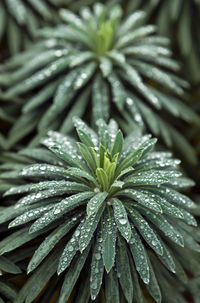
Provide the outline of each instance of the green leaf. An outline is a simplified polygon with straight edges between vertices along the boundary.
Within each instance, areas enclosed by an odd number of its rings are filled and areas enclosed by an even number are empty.
[[[107,303],[111,303],[115,302],[116,303],[120,303],[119,290],[118,280],[115,272],[114,269],[110,269],[112,270],[105,276],[105,283],[106,301]]]
[[[134,296],[136,303],[144,303],[146,302],[146,298],[145,300],[144,295],[139,283],[138,276],[138,275],[134,267],[133,261],[134,260],[130,259],[129,258],[130,262],[132,274],[132,278],[133,276],[132,280],[134,291]]]
[[[102,72],[103,76],[103,77],[107,78],[112,72],[112,62],[109,58],[105,57],[101,57],[100,60],[100,66],[99,66]]]
[[[24,224],[33,220],[41,216],[46,212],[47,212],[54,207],[53,206],[51,203],[51,205],[43,206],[27,211],[26,210],[23,214],[16,218],[12,221],[10,223],[8,227],[13,227]]]
[[[149,271],[149,267],[146,255],[146,251],[138,234],[135,229],[133,225],[132,224],[131,229],[132,233],[131,238],[129,243],[131,251],[134,261],[136,268],[141,278],[145,284],[148,284],[149,282],[150,276]]]
[[[79,191],[88,191],[89,187],[83,184],[74,182],[70,182],[66,181],[64,185],[59,188],[54,189],[50,189],[42,191],[38,193],[32,193],[22,198],[17,202],[16,207],[20,207],[24,205],[27,205],[35,203],[41,200],[46,199],[50,197],[53,197],[65,194],[73,193]]]
[[[149,245],[158,255],[162,255],[163,253],[163,249],[161,244],[157,237],[155,232],[153,230],[149,225],[145,219],[143,219],[143,218],[136,209],[131,209],[133,208],[125,207],[128,209],[129,213],[129,215],[134,224],[137,228],[141,234],[144,239]]]
[[[80,151],[82,155],[83,159],[84,158],[92,173],[96,170],[96,164],[93,158],[93,156],[90,149],[84,144],[82,143],[77,143]]]
[[[19,83],[7,90],[6,95],[6,97],[11,97],[22,94],[29,91],[46,82],[46,81],[62,71],[62,70],[66,69],[69,64],[70,60],[70,58],[66,56],[65,56],[61,58],[48,65],[48,66],[37,72],[35,74]]]
[[[120,284],[122,288],[124,295],[126,299],[129,303],[132,303],[133,299],[133,289],[131,273],[128,255],[127,252],[126,244],[123,239],[123,238],[119,236],[118,239],[117,243],[116,262],[117,273],[118,273]]]
[[[107,273],[109,273],[112,268],[114,264],[115,259],[115,255],[116,235],[116,227],[112,211],[111,211],[108,206],[107,208],[104,215],[103,226],[102,239],[103,237],[103,246],[102,250],[103,258],[103,262]]]
[[[96,173],[98,180],[99,183],[104,191],[109,190],[109,183],[108,176],[105,171],[105,170],[101,168],[97,168],[96,171]]]
[[[35,252],[30,262],[29,263],[27,271],[29,273],[35,269],[49,253],[55,246],[74,226],[77,222],[76,220],[70,220],[72,221],[68,221],[55,229],[54,231],[50,233],[40,245]]]
[[[155,273],[154,274],[153,268],[147,255],[147,258],[150,270],[150,280],[148,286],[147,284],[147,289],[148,289],[151,295],[156,302],[157,303],[161,303],[162,298],[160,288],[156,278]]]
[[[176,266],[172,256],[170,253],[170,252],[167,247],[163,242],[160,237],[158,237],[163,247],[163,254],[162,256],[158,256],[158,257],[161,261],[172,273],[176,273]]]
[[[96,123],[98,127],[99,142],[106,150],[109,146],[110,141],[109,143],[109,141],[108,126],[104,120],[103,119],[99,119]]]
[[[66,175],[66,170],[65,168],[53,165],[45,164],[35,164],[28,166],[27,166],[21,170],[18,174],[19,176],[27,178],[37,177],[37,178],[56,179],[66,179],[70,178]]]
[[[83,225],[83,219],[74,232],[71,238],[65,247],[59,260],[59,263],[57,271],[58,275],[60,275],[70,264],[75,255],[79,248],[78,243],[78,239],[80,235],[81,229]]]
[[[79,247],[81,252],[83,252],[89,244],[97,227],[98,224],[104,210],[105,206],[105,204],[103,204],[99,209],[97,213],[85,218],[83,225],[81,229],[81,234],[79,240]]]
[[[55,274],[58,263],[58,261],[60,253],[60,248],[58,248],[50,255],[48,257],[43,263],[34,273],[28,280],[21,289],[16,299],[16,303],[21,303],[25,301],[27,303],[31,303],[38,295],[45,286],[52,276]]]
[[[87,257],[90,250],[90,246],[89,245],[82,254],[77,256],[77,257],[74,264],[69,269],[65,277],[61,290],[59,298],[58,303],[66,303],[66,302],[70,295],[78,278],[83,267],[85,263]]]
[[[87,206],[87,213],[88,217],[89,217],[94,214],[96,214],[100,207],[101,207],[102,203],[104,203],[105,200],[108,195],[108,193],[106,192],[101,192],[99,193],[98,193],[88,201]]]
[[[144,19],[145,15],[145,12],[143,11],[139,11],[139,10],[133,13],[124,20],[122,24],[121,24],[119,28],[118,35],[122,37],[124,35],[128,32],[136,27],[140,21]]]
[[[94,147],[94,145],[89,135],[84,132],[81,130],[77,129],[77,132],[79,137],[83,144],[84,144],[88,147]]]
[[[77,90],[81,88],[81,87],[87,83],[94,73],[97,66],[95,62],[92,62],[88,64],[83,66],[81,69],[77,78],[75,81],[73,86],[75,90]]]
[[[179,233],[175,226],[172,226],[164,216],[157,213],[157,214],[154,213],[149,210],[148,212],[140,207],[141,212],[158,228],[168,237],[174,242],[179,245],[183,247],[184,245],[184,240],[181,233]]]
[[[142,205],[149,209],[151,209],[155,211],[156,212],[162,213],[162,209],[158,203],[149,195],[148,194],[144,194],[141,190],[125,189],[118,193],[118,195],[121,195],[130,198],[133,202],[137,202]]]
[[[131,152],[125,157],[120,161],[118,166],[117,169],[117,173],[120,173],[121,171],[126,169],[127,168],[132,166],[137,163],[142,156],[143,153],[143,149],[139,148],[138,150],[135,150]],[[123,156],[123,153],[122,154]]]
[[[114,211],[114,215],[115,221],[117,225],[118,229],[121,233],[124,238],[125,238],[127,242],[129,242],[131,237],[131,227],[129,222],[128,219],[126,210],[124,206],[120,200],[116,198],[113,198],[111,201]]]
[[[116,104],[117,108],[121,111],[122,110],[126,100],[127,96],[127,94],[123,86],[121,81],[113,71],[112,74],[109,75],[108,80],[111,86],[113,96],[113,100]]]
[[[102,283],[104,270],[102,254],[102,236],[100,231],[97,236],[95,245],[92,257],[91,267],[90,282],[90,289],[91,299],[94,300],[95,300],[100,290]]]
[[[75,194],[62,200],[61,202],[56,204],[53,209],[46,213],[36,221],[34,223],[31,227],[29,231],[31,233],[35,233],[35,232],[40,230],[46,226],[53,222],[62,216],[66,213],[84,203],[85,204],[87,199],[91,198],[94,194],[93,192],[83,192],[81,193]]]
[[[21,273],[21,269],[11,261],[7,258],[3,257],[5,256],[0,256],[0,269],[8,273],[18,274]]]
[[[185,218],[184,217],[182,210],[178,208],[172,204],[167,201],[166,199],[162,198],[161,197],[151,193],[152,192],[146,191],[142,191],[143,193],[147,195],[152,199],[153,199],[161,206],[163,213],[168,215],[174,217],[181,219]]]
[[[94,79],[93,81],[92,92],[92,113],[94,124],[99,120],[97,119],[103,119],[106,121],[108,120],[109,116],[110,103],[109,96],[109,92],[107,82],[103,80],[100,74],[98,73]]]
[[[82,168],[83,166],[83,162],[77,157],[74,158],[74,151],[73,151],[70,149],[63,149],[63,148],[62,144],[58,143],[53,140],[49,138],[45,138],[47,139],[42,140],[42,144],[43,144],[46,146],[61,159],[63,160],[72,166]]]
[[[91,128],[87,126],[87,124],[80,119],[81,118],[75,117],[73,119],[74,126],[78,129],[82,131],[87,135],[89,136],[92,141],[95,147],[96,146],[98,145],[98,137],[95,131],[91,129]]]
[[[113,156],[118,153],[120,154],[122,150],[123,146],[123,135],[121,131],[119,130],[115,138],[115,140],[113,144],[111,153],[112,155]]]
[[[19,247],[35,238],[40,235],[41,235],[47,231],[47,229],[42,231],[37,232],[33,234],[29,234],[28,231],[29,227],[25,227],[25,228],[18,230],[20,231],[15,232],[3,239],[0,243],[0,254],[4,254],[5,253],[13,250]]]

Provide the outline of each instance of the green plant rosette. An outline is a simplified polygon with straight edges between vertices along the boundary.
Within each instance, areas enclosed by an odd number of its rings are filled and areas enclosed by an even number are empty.
[[[82,117],[94,124],[100,118],[108,121],[111,111],[127,134],[136,126],[147,129],[162,140],[169,147],[173,147],[181,153],[193,164],[197,161],[195,152],[180,131],[182,121],[199,124],[199,117],[181,100],[188,83],[176,75],[179,66],[171,57],[171,52],[168,47],[169,39],[155,35],[156,26],[150,25],[141,25],[146,15],[143,11],[136,11],[128,17],[123,17],[121,7],[115,6],[109,10],[100,3],[96,3],[92,11],[88,8],[83,8],[79,15],[63,9],[60,14],[65,23],[52,28],[43,28],[37,33],[41,38],[31,49],[14,57],[3,66],[0,75],[0,82],[4,90],[3,94],[4,98],[14,98],[21,97],[21,115],[9,133],[8,145],[11,146],[31,134],[32,138],[37,129],[37,135],[30,144],[34,145],[50,129],[68,133],[73,130],[72,119],[74,115]]]
[[[98,129],[97,133],[78,118],[74,118],[74,122],[80,142],[52,130],[41,142],[46,148],[39,147],[34,149],[28,148],[20,153],[28,161],[9,168],[9,162],[6,171],[1,174],[1,179],[17,184],[5,192],[4,208],[0,212],[1,226],[9,221],[10,235],[0,241],[0,253],[16,252],[30,246],[34,252],[26,271],[32,274],[15,299],[17,303],[31,303],[50,280],[54,286],[61,285],[57,301],[61,303],[65,303],[75,286],[79,289],[74,296],[74,302],[88,302],[92,299],[102,303],[102,287],[105,291],[106,302],[145,302],[145,291],[149,293],[156,302],[185,302],[184,292],[188,290],[187,284],[188,274],[197,277],[199,273],[200,232],[193,214],[196,207],[193,201],[180,191],[193,185],[193,181],[182,176],[178,168],[180,161],[171,157],[171,153],[154,151],[155,140],[149,135],[140,136],[137,131],[133,131],[128,137],[124,138],[115,121],[111,120],[107,125],[103,119],[97,121]]]

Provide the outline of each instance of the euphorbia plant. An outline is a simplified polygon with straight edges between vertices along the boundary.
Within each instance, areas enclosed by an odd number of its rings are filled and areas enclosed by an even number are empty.
[[[143,129],[147,128],[155,135],[161,138],[169,146],[173,145],[181,152],[192,162],[196,161],[195,153],[182,135],[173,127],[172,116],[178,117],[188,122],[199,122],[199,117],[180,100],[188,83],[176,75],[179,65],[171,57],[171,52],[168,47],[169,39],[155,35],[156,27],[152,25],[141,25],[146,15],[143,11],[136,11],[128,17],[123,17],[122,9],[116,5],[109,9],[101,4],[96,2],[92,11],[88,8],[83,8],[78,16],[67,10],[61,10],[60,15],[65,23],[54,27],[43,28],[38,33],[41,39],[29,50],[13,58],[4,65],[4,71],[0,75],[0,81],[4,89],[4,98],[15,98],[21,96],[22,114],[11,130],[8,142],[10,146],[18,141],[37,128],[38,133],[34,143],[50,129],[59,130],[63,133],[69,132],[73,129],[72,120],[73,115],[89,119],[93,124],[97,119],[102,118],[107,121],[112,110],[113,115],[128,133],[135,124]],[[129,127],[124,127],[128,123]]]
[[[63,303],[67,300],[80,275],[81,283],[85,280],[85,292],[76,292],[74,302],[88,302],[97,299],[101,288],[105,288],[106,302],[145,302],[145,287],[156,302],[171,302],[184,301],[183,293],[187,288],[187,274],[198,275],[196,271],[200,249],[197,222],[191,213],[195,210],[195,203],[179,191],[192,185],[192,181],[181,176],[178,167],[180,161],[172,158],[170,153],[154,151],[155,140],[149,135],[141,136],[134,130],[125,140],[114,119],[107,124],[102,120],[97,120],[98,134],[77,117],[74,121],[80,142],[56,132],[51,132],[41,142],[46,148],[36,155],[35,150],[28,149],[25,153],[31,157],[41,158],[40,162],[6,172],[0,176],[5,179],[20,180],[21,185],[10,188],[5,194],[5,205],[10,202],[12,205],[1,210],[1,222],[11,221],[8,227],[16,229],[0,243],[0,252],[3,254],[20,248],[31,240],[35,243],[35,251],[29,263],[27,271],[34,273],[20,291],[16,302],[33,302],[38,294],[52,276],[61,275],[59,282],[61,286],[58,302]]]

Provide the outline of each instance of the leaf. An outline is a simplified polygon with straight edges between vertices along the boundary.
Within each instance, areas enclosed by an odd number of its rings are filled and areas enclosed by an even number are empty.
[[[88,64],[83,66],[81,69],[77,78],[74,82],[73,88],[76,90],[80,89],[81,87],[87,83],[94,73],[97,66],[95,62],[92,62]]]
[[[95,178],[92,175],[85,171],[85,170],[73,167],[71,167],[67,170],[67,174],[71,175],[75,177],[80,180],[82,178],[83,178],[92,182],[95,184],[96,182]]]
[[[158,187],[160,188],[155,188],[154,187],[153,192],[155,192],[162,197],[163,197],[167,200],[169,200],[175,204],[184,208],[194,208],[196,207],[194,202],[188,197],[182,194],[171,188],[163,186]]]
[[[57,88],[58,82],[55,81],[54,83],[54,81],[47,85],[42,89],[35,95],[26,102],[22,109],[23,113],[26,113],[35,109],[39,106],[40,106],[51,97],[54,93],[56,86]]]
[[[139,11],[139,10],[133,13],[125,19],[121,25],[120,26],[118,31],[118,35],[122,37],[124,35],[138,25],[139,22],[144,19],[145,15],[145,12],[143,11]]]
[[[132,303],[133,299],[133,289],[131,273],[128,255],[127,252],[126,244],[123,239],[123,238],[119,236],[118,239],[117,245],[116,260],[116,266],[119,279],[120,283],[121,286],[125,297],[128,302],[128,303]]]
[[[18,274],[21,273],[21,269],[11,261],[7,258],[3,257],[5,256],[0,256],[0,269],[8,273]]]
[[[169,223],[167,219],[162,215],[153,213],[154,212],[143,210],[145,209],[140,208],[142,213],[156,226],[168,237],[174,242],[179,245],[183,247],[184,245],[184,240],[181,233],[179,233],[177,229]]]
[[[14,285],[7,281],[3,282],[5,281],[0,281],[0,293],[8,299],[13,300],[16,298],[18,290]],[[0,298],[1,301],[0,302],[5,303],[5,301],[2,300],[1,297]]]
[[[116,235],[116,227],[112,211],[111,211],[108,206],[105,212],[103,223],[103,230],[102,234],[103,244],[102,252],[103,256],[103,263],[107,272],[108,274],[114,265],[115,259],[115,255]]]
[[[93,81],[92,88],[92,113],[94,124],[99,119],[103,119],[106,121],[108,120],[109,116],[110,103],[109,96],[109,92],[107,82],[103,80],[100,74],[98,72]]]
[[[83,166],[83,162],[76,156],[74,156],[74,152],[71,151],[73,150],[67,149],[69,150],[63,149],[63,147],[61,143],[54,142],[56,141],[49,139],[51,138],[47,138],[43,140],[40,142],[46,146],[61,159],[68,163],[70,165],[76,167],[82,168]]]
[[[157,302],[155,303],[161,303],[162,298],[160,288],[155,275],[153,269],[153,268],[147,255],[147,258],[150,270],[150,280],[148,285],[146,286],[154,300]]]
[[[53,189],[51,188],[57,189],[58,187],[58,189],[64,186],[65,186],[66,181],[60,180],[62,181],[44,181],[37,183],[33,183],[22,185],[16,187],[12,187],[7,191],[4,194],[4,196],[14,195],[19,194],[28,193],[36,191],[36,192],[48,189]]]
[[[65,277],[61,290],[59,298],[58,303],[65,303],[69,297],[77,280],[84,265],[87,257],[90,250],[90,246],[89,245],[82,254],[77,256],[77,259],[75,260],[75,264],[69,268],[68,272],[66,273]]]
[[[84,144],[88,147],[94,147],[94,145],[91,139],[90,140],[90,136],[81,130],[77,129],[77,133],[79,137],[83,144]]]
[[[94,214],[96,214],[100,207],[101,207],[102,203],[104,203],[105,200],[108,195],[108,193],[106,192],[101,192],[99,193],[98,193],[88,201],[87,206],[87,213],[88,217],[89,217]]]
[[[102,283],[104,270],[102,254],[102,236],[100,231],[97,236],[95,245],[92,257],[91,267],[90,282],[90,289],[91,299],[94,300],[95,300],[100,290]]]
[[[1,255],[7,252],[9,252],[17,248],[22,246],[24,244],[41,235],[49,230],[53,229],[52,228],[52,225],[51,228],[45,229],[41,231],[37,232],[33,234],[29,234],[28,231],[29,227],[26,227],[15,232],[3,239],[0,243],[0,253]]]
[[[80,118],[76,117],[74,117],[73,120],[74,126],[78,129],[82,131],[91,138],[92,141],[95,147],[96,146],[98,145],[98,137],[96,133],[92,128],[88,127],[86,123],[81,120]]]
[[[27,211],[26,210],[23,214],[16,218],[12,221],[10,223],[8,227],[13,227],[24,224],[33,220],[39,217],[45,213],[46,212],[53,208],[53,205],[51,204],[49,205],[40,207]]]
[[[138,276],[138,275],[135,269],[133,264],[133,260],[132,259],[128,259],[130,260],[131,269],[132,273],[132,278],[133,276],[132,280],[134,291],[134,296],[136,303],[145,303],[145,300],[144,295],[139,283]]]
[[[66,181],[64,185],[59,188],[54,189],[50,189],[46,190],[36,193],[32,193],[22,198],[17,202],[16,207],[20,207],[24,205],[27,205],[35,203],[41,200],[46,199],[50,197],[53,197],[65,194],[73,193],[79,191],[84,191],[89,189],[86,185],[79,183],[74,182],[70,182]]]
[[[145,219],[140,215],[138,211],[134,208],[134,210],[130,208],[126,207],[128,209],[129,213],[129,215],[134,224],[134,226],[136,226],[139,231],[144,239],[149,245],[158,255],[162,255],[163,253],[163,249],[161,244],[157,237],[155,232],[153,230],[149,225]]]
[[[78,146],[81,154],[83,158],[86,162],[87,164],[90,169],[91,173],[93,173],[96,169],[96,164],[94,160],[93,156],[90,149],[84,144],[82,143],[77,143]]]
[[[62,200],[61,202],[56,204],[53,209],[46,213],[36,221],[34,223],[31,227],[29,231],[31,233],[35,233],[56,220],[61,217],[66,213],[78,206],[86,202],[84,201],[86,200],[93,196],[95,194],[92,192],[83,192],[81,193],[75,194]]]
[[[70,220],[72,221],[68,221],[55,229],[54,231],[50,233],[40,245],[35,252],[28,266],[27,273],[29,273],[35,269],[49,253],[55,246],[74,226],[77,222],[77,220]]]
[[[146,250],[143,245],[141,240],[133,225],[132,224],[131,229],[132,233],[131,238],[129,243],[131,252],[133,257],[136,268],[141,278],[145,284],[148,284],[149,282],[150,276],[149,271],[149,267],[146,255]]]
[[[125,238],[127,242],[129,242],[131,237],[131,227],[129,222],[128,219],[126,210],[124,206],[120,200],[116,198],[113,198],[111,201],[114,211],[114,215],[115,221],[119,230],[124,238]]]
[[[118,153],[120,154],[122,150],[123,146],[123,135],[121,131],[119,130],[117,134],[116,135],[115,140],[113,144],[111,153],[112,155],[113,156]]]
[[[99,119],[96,123],[98,127],[99,142],[105,149],[109,147],[109,142],[110,144],[109,140],[110,139],[109,137],[108,130],[108,126],[103,119]]]
[[[57,271],[58,275],[60,275],[70,264],[75,255],[79,248],[78,243],[78,239],[80,235],[81,229],[83,225],[83,219],[74,232],[71,238],[65,247],[59,260],[59,263]]]
[[[98,224],[104,210],[105,206],[104,203],[100,208],[97,213],[85,218],[83,225],[81,229],[81,234],[79,240],[79,248],[81,252],[83,252],[89,244],[97,227]]]
[[[148,194],[144,194],[142,191],[138,190],[129,189],[125,189],[121,191],[117,194],[130,198],[131,198],[132,202],[136,202],[146,207],[146,208],[154,210],[156,212],[162,213],[162,209],[158,203],[149,195]]]
[[[140,149],[136,150],[135,150],[131,152],[122,159],[120,158],[118,167],[117,168],[117,173],[121,173],[121,171],[127,169],[128,167],[132,167],[135,163],[137,163],[142,156],[143,152],[143,149],[138,148]],[[123,156],[123,153],[122,154]]]
[[[57,248],[52,254],[48,256],[48,257],[43,263],[34,273],[28,280],[21,289],[16,299],[16,303],[21,303],[25,301],[27,303],[31,303],[38,295],[53,275],[55,274],[58,262],[58,260],[60,253],[60,248]]]
[[[66,179],[70,178],[66,175],[66,170],[65,168],[53,165],[45,164],[32,164],[34,165],[27,166],[20,171],[18,175],[22,177],[29,178],[35,177],[39,178],[56,179]]]
[[[120,111],[122,110],[126,100],[127,96],[127,94],[123,86],[121,81],[114,72],[108,76],[108,80],[111,86],[113,96],[113,100],[115,103],[117,107]]]
[[[62,70],[66,69],[69,64],[70,59],[66,56],[65,56],[61,58],[48,65],[48,66],[37,72],[35,74],[19,83],[7,90],[6,95],[6,97],[10,97],[9,98],[14,96],[23,94],[29,91],[46,82],[46,81],[62,71]]]
[[[161,243],[162,243],[163,249],[163,254],[162,256],[158,256],[158,257],[161,261],[168,269],[169,270],[173,273],[176,273],[176,266],[174,260],[167,247],[163,242],[160,237],[158,237]]]
[[[97,168],[96,170],[96,174],[98,181],[99,185],[100,184],[102,188],[102,190],[107,191],[109,190],[109,183],[108,176],[105,171],[105,170],[101,168]]]
[[[183,219],[184,217],[182,210],[170,203],[165,199],[160,197],[160,196],[150,193],[152,192],[142,190],[142,192],[149,196],[149,197],[153,199],[161,206],[163,213],[176,218]]]
[[[107,303],[111,303],[115,302],[116,303],[120,303],[119,291],[118,280],[115,272],[114,269],[110,269],[112,270],[105,276],[105,283],[106,301]]]
[[[61,127],[60,130],[63,134],[68,133],[73,129],[73,119],[75,116],[82,117],[85,111],[88,104],[91,91],[90,87],[84,89],[82,93],[77,97],[76,101],[69,110],[67,116],[63,122]]]

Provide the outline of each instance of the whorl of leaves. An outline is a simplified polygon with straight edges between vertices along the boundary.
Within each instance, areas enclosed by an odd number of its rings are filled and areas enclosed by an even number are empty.
[[[50,129],[59,130],[63,133],[68,133],[73,129],[72,116],[83,117],[86,111],[95,123],[101,117],[107,122],[111,108],[114,115],[118,118],[121,125],[129,132],[133,124],[143,128],[147,127],[153,134],[161,138],[169,146],[173,145],[194,163],[196,159],[194,151],[184,137],[173,127],[172,116],[178,117],[188,122],[199,123],[199,117],[179,99],[188,85],[183,79],[177,77],[175,73],[180,66],[171,58],[171,52],[168,47],[168,39],[155,35],[156,27],[151,25],[141,25],[146,15],[143,11],[136,11],[128,17],[122,18],[122,10],[118,5],[109,10],[100,3],[96,3],[92,11],[88,8],[81,9],[80,15],[76,15],[70,11],[62,9],[60,14],[65,23],[52,28],[43,28],[37,33],[42,39],[29,50],[13,58],[5,64],[4,69],[0,75],[0,82],[4,88],[4,98],[10,98],[23,97],[25,101],[21,101],[23,115],[17,121],[10,132],[8,142],[10,146],[37,128],[38,136],[34,139],[33,144]]]
[[[89,302],[90,297],[95,300],[104,282],[107,303],[120,302],[145,302],[143,292],[144,286],[156,302],[176,302],[183,299],[182,292],[186,289],[187,273],[197,276],[199,272],[197,254],[200,250],[200,236],[196,221],[190,211],[195,211],[195,204],[186,196],[178,191],[193,185],[192,181],[182,176],[177,167],[180,161],[172,158],[170,153],[153,151],[156,140],[147,135],[142,137],[133,132],[125,140],[114,119],[107,124],[102,120],[98,120],[98,134],[77,117],[74,121],[80,141],[79,143],[67,136],[52,131],[41,142],[48,149],[26,149],[21,156],[35,159],[38,163],[9,168],[0,177],[5,180],[19,183],[5,192],[5,208],[0,211],[1,224],[10,221],[9,227],[16,230],[0,242],[0,254],[18,250],[33,239],[36,246],[35,251],[29,263],[27,271],[34,273],[20,291],[16,303],[32,302],[51,277],[58,272],[62,286],[59,296],[58,303],[65,303],[69,296],[79,276],[84,276],[84,291],[80,291],[75,302]]]

